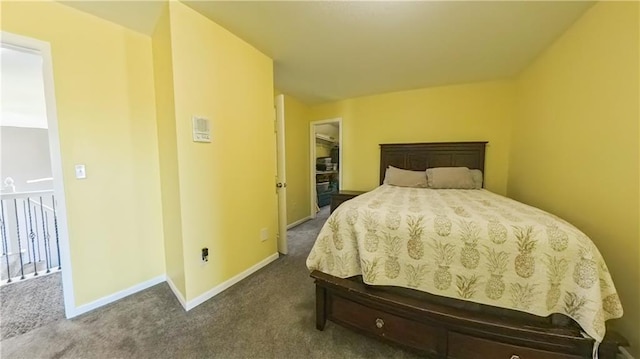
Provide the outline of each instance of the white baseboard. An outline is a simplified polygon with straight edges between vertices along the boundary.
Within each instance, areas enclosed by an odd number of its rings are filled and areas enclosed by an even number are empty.
[[[88,312],[121,299],[166,281],[174,294],[182,306],[186,311],[190,310],[232,286],[280,257],[278,253],[274,253],[268,257],[244,271],[206,292],[190,301],[187,302],[170,278],[164,274],[115,293],[111,294],[89,303],[74,308],[72,315],[67,318],[72,318]]]
[[[312,219],[310,215],[299,220],[287,225],[287,229],[290,229],[299,225],[311,219]]]
[[[130,295],[164,282],[166,280],[166,276],[164,274],[115,293],[111,294],[89,303],[76,307],[75,308],[72,314],[74,314],[68,318],[71,318],[85,313],[121,299]]]
[[[186,300],[182,294],[177,288],[169,276],[166,276],[166,281],[174,294],[184,309],[187,310]]]
[[[634,357],[623,347],[619,347],[620,353],[616,356],[620,359],[634,359]]]
[[[275,253],[244,271],[206,292],[197,297],[192,300],[187,302],[185,308],[188,311],[201,304],[211,298],[227,289],[233,285],[244,279],[250,275],[274,261],[279,258],[279,253]]]

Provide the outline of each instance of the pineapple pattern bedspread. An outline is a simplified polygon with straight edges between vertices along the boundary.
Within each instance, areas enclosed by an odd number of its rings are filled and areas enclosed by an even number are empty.
[[[590,239],[578,229],[559,218],[541,210],[484,190],[441,190],[410,188],[383,185],[374,190],[343,203],[329,218],[320,232],[306,262],[308,268],[342,278],[361,275],[367,284],[406,287],[434,294],[545,316],[555,313],[562,313],[574,319],[590,337],[601,343],[605,333],[605,321],[622,315],[622,308],[611,277],[600,253]]]

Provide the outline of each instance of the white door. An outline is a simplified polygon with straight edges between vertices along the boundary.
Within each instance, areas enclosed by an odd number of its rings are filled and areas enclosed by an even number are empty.
[[[287,220],[286,197],[286,181],[285,158],[285,129],[284,106],[284,95],[278,95],[275,102],[276,106],[276,131],[277,153],[277,176],[276,181],[278,200],[278,251],[283,254],[288,254],[287,239]]]

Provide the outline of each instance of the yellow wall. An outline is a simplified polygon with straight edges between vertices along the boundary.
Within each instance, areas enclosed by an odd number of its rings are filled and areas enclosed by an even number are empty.
[[[276,171],[275,135],[273,130],[274,112],[273,68],[271,59],[213,22],[181,3],[170,2],[170,17],[178,165],[187,301],[191,300],[252,266],[276,252],[277,213],[274,180]],[[191,118],[195,115],[211,119],[213,141],[209,144],[192,142]],[[210,258],[206,265],[201,264],[200,251],[204,246],[209,248]],[[267,228],[270,235],[268,241],[260,242],[261,228]]]
[[[157,130],[159,149],[161,190],[166,272],[168,278],[178,291],[186,298],[183,244],[178,169],[176,130],[173,78],[173,71],[169,7],[167,3],[164,8],[162,15],[159,19],[152,37],[157,121]]]
[[[2,2],[1,30],[50,42],[52,51],[62,163],[64,173],[72,268],[76,306],[82,305],[165,273],[160,193],[158,154],[155,115],[153,69],[150,38],[60,4],[51,2]],[[87,178],[79,181],[74,178],[74,164],[86,164]]]
[[[514,122],[508,182],[508,194],[516,199],[539,207],[565,218],[590,236],[604,256],[622,300],[625,313],[623,319],[610,322],[631,341],[636,358],[639,354],[640,334],[639,205],[638,201],[639,161],[639,69],[638,2],[606,2],[596,4],[530,66],[518,79],[518,116]]]
[[[486,158],[486,188],[500,194],[506,194],[506,185],[510,131],[511,122],[514,112],[514,89],[512,83],[505,81],[490,82],[423,89],[356,98],[312,107],[309,119],[313,121],[339,117],[343,118],[343,143],[341,147],[344,162],[340,169],[344,171],[342,188],[346,190],[370,190],[379,185],[379,144],[384,143],[450,141],[489,141]]]
[[[292,96],[284,95],[285,109],[285,130],[287,193],[287,223],[290,224],[307,217],[310,215],[310,200],[309,187],[310,183],[309,152],[309,125],[308,118],[309,107]]]
[[[51,42],[66,195],[76,307],[166,273],[188,301],[194,298],[276,252],[275,143],[273,132],[273,81],[271,59],[181,3],[171,2],[152,39],[55,2],[2,2],[2,30]],[[598,3],[513,83],[501,81],[415,90],[363,97],[309,107],[291,97],[285,96],[289,224],[308,215],[309,199],[308,121],[343,117],[344,189],[369,189],[378,185],[379,143],[488,140],[486,188],[554,212],[584,230],[599,247],[609,265],[626,310],[624,318],[612,324],[631,340],[636,357],[640,343],[640,258],[639,197],[640,135],[638,3]],[[191,118],[195,114],[213,120],[213,143],[199,144],[191,142]],[[88,179],[80,181],[73,178],[73,165],[79,163],[87,165]],[[210,247],[210,261],[205,266],[200,263],[200,248]],[[261,243],[258,234],[263,227],[269,229],[270,239]]]

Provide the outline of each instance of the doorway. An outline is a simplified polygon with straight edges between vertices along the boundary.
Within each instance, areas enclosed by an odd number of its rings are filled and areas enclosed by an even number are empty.
[[[53,73],[50,43],[3,31],[0,46],[3,55],[22,57],[13,68],[6,68],[4,60],[2,68],[3,121],[11,119],[11,133],[34,137],[34,141],[47,153],[30,154],[39,158],[39,166],[35,168],[9,169],[18,172],[14,175],[2,173],[2,211],[5,217],[2,222],[3,252],[6,256],[15,252],[17,258],[36,262],[31,273],[25,274],[24,261],[20,266],[21,272],[9,267],[6,282],[10,280],[9,285],[17,287],[31,278],[39,278],[31,282],[43,280],[43,274],[61,272],[47,277],[49,284],[54,275],[60,276],[64,316],[68,318],[75,316],[75,303],[71,269],[65,197]],[[24,98],[17,107],[6,106],[7,103],[15,104],[16,100],[5,101],[4,95],[11,94],[18,96],[22,93],[29,92],[26,86],[40,86],[34,93],[38,93],[42,99]],[[33,61],[36,65],[31,72],[29,81],[9,81],[9,73],[15,75],[22,71],[19,67]],[[23,147],[16,155],[21,160],[28,155],[28,150]],[[34,130],[46,128],[46,135]],[[13,111],[11,115],[5,116],[5,111]],[[21,120],[23,125],[15,126]],[[9,216],[12,211],[15,218]]]
[[[344,148],[342,132],[342,118],[336,118],[310,122],[310,201],[311,205],[310,212],[310,217],[315,218],[317,213],[322,209],[330,205],[332,195],[337,193],[341,190],[343,176],[342,161]]]

